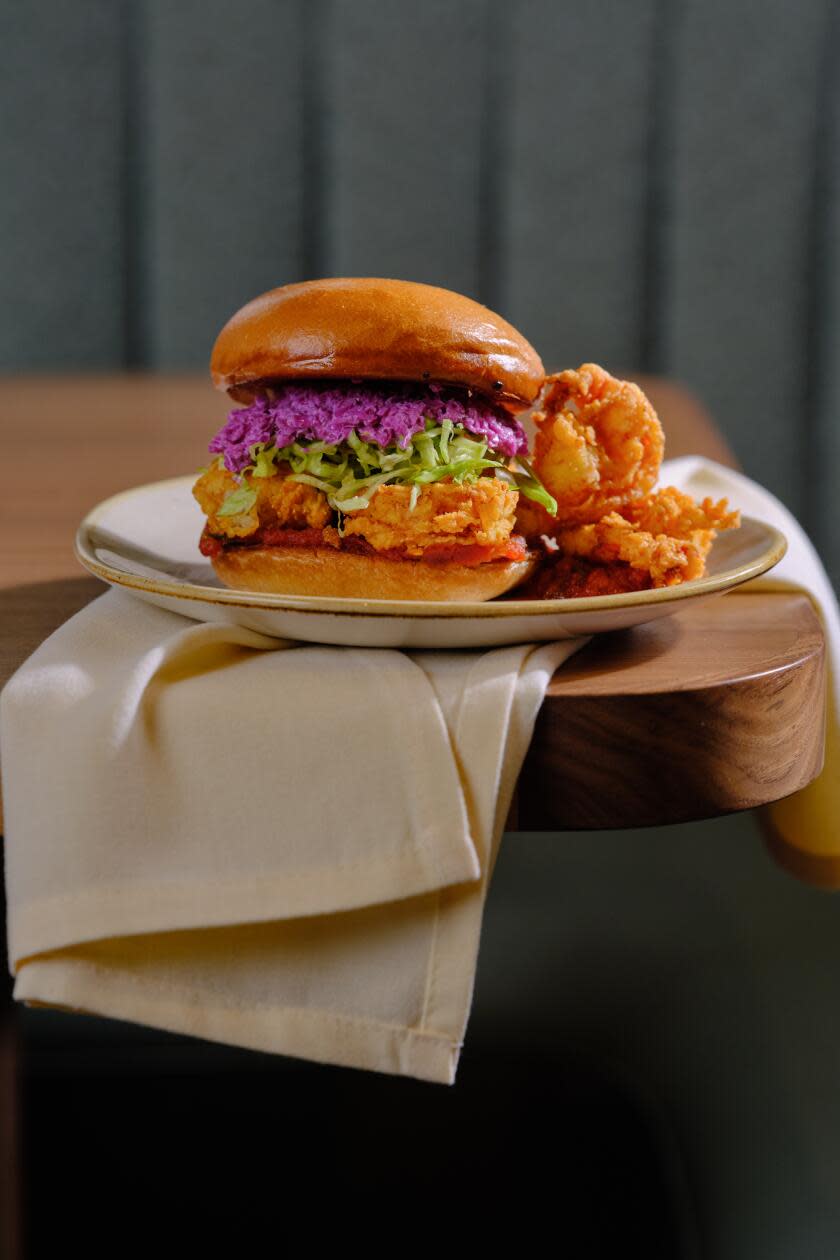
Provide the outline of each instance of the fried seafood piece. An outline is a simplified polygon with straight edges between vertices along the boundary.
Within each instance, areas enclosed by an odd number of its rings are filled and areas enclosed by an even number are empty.
[[[426,549],[446,545],[470,546],[503,544],[511,537],[519,493],[508,482],[485,475],[472,484],[460,485],[454,482],[442,481],[422,486],[414,507],[410,509],[411,487],[406,485],[382,485],[373,495],[367,507],[346,515],[344,519],[344,535],[364,537],[376,550],[400,549],[410,556],[421,556]]]
[[[621,509],[621,515],[638,528],[654,534],[666,534],[672,537],[695,539],[696,533],[711,533],[710,544],[717,530],[736,528],[740,525],[740,514],[738,510],[730,510],[726,499],[714,502],[709,496],[699,503],[689,495],[672,487],[665,487],[640,499],[631,502]]]
[[[655,535],[637,528],[617,512],[611,512],[596,523],[582,525],[559,531],[556,535],[561,554],[606,563],[621,562],[647,574],[653,586],[669,586],[701,576],[704,570],[705,556],[698,543],[687,539],[671,538],[666,535]]]
[[[549,554],[533,578],[512,593],[513,598],[544,599],[577,598],[607,595],[650,589],[653,583],[649,573],[632,567],[626,562],[601,563],[555,552]]]
[[[202,474],[193,488],[193,494],[208,518],[207,528],[211,534],[235,538],[248,537],[261,527],[290,528],[322,528],[328,524],[333,516],[325,495],[317,488],[292,481],[280,470],[272,476],[265,478],[253,477],[249,479],[249,488],[256,492],[257,497],[253,506],[247,511],[232,515],[219,515],[219,510],[228,494],[238,489],[240,485],[228,470],[215,464]]]
[[[636,384],[613,377],[597,364],[586,363],[576,370],[567,370],[547,377],[540,408],[533,416],[537,429],[533,462],[538,475],[558,504],[557,520],[562,526],[592,523],[653,489],[665,449],[662,429],[651,403]],[[536,514],[527,508],[522,531],[534,530]]]
[[[597,522],[559,530],[554,534],[559,550],[563,555],[581,557],[604,563],[621,562],[647,574],[655,587],[669,586],[703,576],[705,561],[718,530],[737,527],[740,522],[740,513],[729,510],[725,499],[716,503],[708,498],[699,503],[671,486],[608,514]]]

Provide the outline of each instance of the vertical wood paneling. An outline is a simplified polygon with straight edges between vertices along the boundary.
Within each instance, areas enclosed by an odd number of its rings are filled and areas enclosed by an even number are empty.
[[[5,312],[0,339],[0,367],[16,370],[49,366],[93,367],[119,364],[122,360],[121,287],[121,94],[120,6],[109,0],[77,0],[71,5],[57,5],[46,0],[1,0],[0,9],[0,295]]]
[[[807,428],[805,377],[809,370],[808,321],[810,273],[808,259],[819,74],[828,0],[738,0],[685,0],[678,36],[672,128],[673,176],[669,238],[669,282],[663,315],[664,361],[667,371],[685,380],[701,394],[733,444],[747,471],[780,494],[794,510],[802,506],[804,485],[803,436]]]
[[[329,195],[325,267],[334,274],[395,276],[438,284],[478,297],[480,288],[480,194],[483,51],[486,6],[483,0],[426,0],[421,4],[376,0],[334,0],[328,41],[327,112],[329,143],[325,187]]]
[[[709,404],[749,471],[797,509],[840,578],[840,505],[833,481],[840,464],[840,89],[828,29],[829,0],[593,0],[586,5],[535,0],[239,0],[74,0],[73,4],[0,0],[0,287],[7,312],[0,325],[0,367],[203,366],[219,324],[243,301],[264,288],[311,274],[394,274],[440,283],[480,297],[518,323],[552,365],[596,357],[619,369],[652,366],[689,382]]]
[[[508,29],[507,105],[499,116],[505,142],[497,173],[503,198],[500,237],[502,246],[501,303],[509,316],[538,346],[548,364],[567,366],[594,359],[616,367],[637,367],[640,361],[644,289],[649,121],[655,6],[652,0],[594,0],[586,4],[558,4],[551,0],[516,0],[500,9]]]
[[[821,115],[815,187],[813,252],[811,269],[814,287],[812,317],[813,356],[811,369],[816,375],[812,392],[813,413],[807,417],[808,469],[810,493],[806,487],[806,517],[836,589],[840,590],[840,496],[837,489],[840,476],[840,75],[836,72],[840,53],[840,9],[835,5],[824,58]]]
[[[271,287],[300,278],[303,233],[302,6],[294,0],[240,0],[234,5],[224,0],[147,0],[137,53],[143,69],[144,122],[139,130],[148,148],[142,160],[148,232],[145,239],[148,280],[149,333],[148,360],[154,367],[205,363],[219,327],[244,301]]]

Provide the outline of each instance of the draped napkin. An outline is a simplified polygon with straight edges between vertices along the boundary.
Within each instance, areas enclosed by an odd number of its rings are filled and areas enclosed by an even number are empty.
[[[840,888],[840,615],[837,598],[817,552],[792,513],[768,491],[745,476],[707,459],[691,456],[664,463],[660,482],[674,485],[699,499],[728,497],[731,505],[782,530],[789,545],[784,559],[766,575],[738,589],[742,592],[801,592],[809,597],[825,631],[827,649],[828,683],[826,701],[825,766],[820,776],[811,785],[761,810],[771,852],[786,869],[801,878],[827,888]]]
[[[294,645],[226,624],[198,624],[113,589],[72,618],[35,652],[4,689],[0,711],[5,808],[9,956],[17,999],[86,1011],[261,1050],[452,1083],[472,999],[484,900],[504,821],[547,682],[583,640],[481,651],[419,652]]]

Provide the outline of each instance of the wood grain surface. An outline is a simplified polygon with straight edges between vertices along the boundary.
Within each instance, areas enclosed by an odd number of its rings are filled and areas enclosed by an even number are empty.
[[[630,817],[637,826],[686,821],[763,804],[805,787],[822,769],[825,678],[823,634],[810,602],[805,596],[733,594],[629,632],[598,636],[556,675],[548,690],[519,785],[519,827],[530,830],[624,827]],[[563,785],[559,791],[545,790],[549,784]]]
[[[821,762],[824,701],[824,643],[811,603],[799,595],[734,593],[644,627],[599,637],[559,671],[549,687],[517,794],[516,826],[529,829],[627,827],[695,819],[766,803],[802,787],[818,773]],[[80,518],[100,500],[129,486],[190,472],[204,462],[207,443],[224,417],[229,403],[202,378],[154,376],[13,377],[0,382],[3,459],[2,513],[5,548],[0,565],[0,686],[47,635],[105,588],[81,572],[71,547]],[[699,452],[730,464],[729,449],[697,402],[675,383],[639,378],[663,417],[669,455]],[[33,511],[32,481],[19,470],[32,469],[37,481],[37,511]]]

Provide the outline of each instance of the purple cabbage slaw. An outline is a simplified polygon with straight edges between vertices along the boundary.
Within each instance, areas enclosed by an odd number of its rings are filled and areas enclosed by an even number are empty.
[[[527,437],[519,421],[488,402],[445,386],[387,382],[317,382],[282,384],[272,388],[272,397],[261,398],[248,406],[232,411],[225,425],[209,444],[210,453],[223,455],[226,469],[237,474],[251,463],[251,448],[258,443],[281,448],[294,442],[321,441],[333,446],[345,441],[353,430],[364,440],[384,448],[396,445],[405,449],[416,434],[424,430],[427,417],[438,424],[445,419],[486,440],[491,451],[507,459],[527,450]]]

